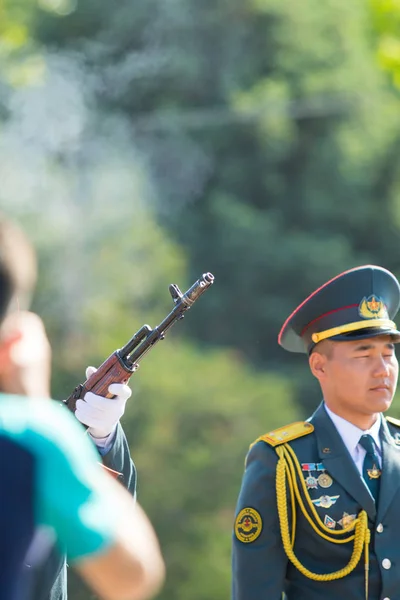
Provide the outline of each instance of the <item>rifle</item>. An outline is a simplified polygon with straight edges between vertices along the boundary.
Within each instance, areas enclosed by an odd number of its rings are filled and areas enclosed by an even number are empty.
[[[163,340],[167,330],[179,320],[183,318],[185,313],[194,303],[214,282],[214,276],[208,272],[203,274],[184,294],[176,284],[170,284],[169,291],[175,305],[173,309],[158,326],[153,329],[147,324],[143,325],[125,345],[122,349],[118,349],[112,353],[90,377],[83,383],[78,385],[68,398],[63,401],[73,413],[76,409],[76,401],[84,397],[87,391],[112,399],[114,395],[109,393],[108,388],[111,383],[127,383],[134,372],[138,369],[140,361],[158,341]]]

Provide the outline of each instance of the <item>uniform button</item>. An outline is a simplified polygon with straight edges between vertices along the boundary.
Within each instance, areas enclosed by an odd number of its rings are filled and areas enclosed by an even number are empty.
[[[378,533],[382,533],[383,531],[383,527],[382,523],[379,523],[376,528],[376,530]],[[391,600],[386,598],[384,599],[382,600]]]
[[[390,569],[391,567],[391,563],[390,559],[386,558],[382,560],[382,565],[384,569]]]

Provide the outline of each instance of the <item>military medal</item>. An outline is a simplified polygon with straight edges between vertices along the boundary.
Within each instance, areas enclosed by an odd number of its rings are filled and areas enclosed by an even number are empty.
[[[308,490],[309,489],[317,489],[318,487],[318,483],[317,479],[313,476],[309,475],[305,480],[305,482]]]
[[[323,473],[319,475],[318,480],[319,485],[323,488],[329,488],[333,483],[333,481],[331,477],[326,473]]]
[[[301,466],[302,470],[307,472],[308,474],[305,480],[308,489],[317,489],[318,485],[323,488],[329,488],[333,483],[333,479],[325,472],[325,468],[323,463],[302,463]],[[317,477],[311,475],[310,471],[324,471]]]
[[[342,519],[339,520],[338,523],[341,527],[345,528],[351,524],[356,518],[356,516],[357,515],[353,514],[352,515],[345,512],[344,511]]]
[[[324,463],[317,463],[316,468],[317,466],[317,471],[322,471],[324,472],[320,474],[317,479],[319,485],[323,488],[328,488],[333,484],[333,480],[330,475],[329,475],[325,472],[325,468],[323,464]]]
[[[319,498],[320,499],[312,500],[312,501],[316,506],[324,508],[329,508],[334,504],[335,504],[337,500],[340,496],[339,495],[333,496],[324,495]]]
[[[316,470],[316,464],[314,463],[302,463],[301,466],[303,471],[307,471],[308,475],[305,480],[306,485],[308,489],[317,489],[318,487],[318,482],[317,478],[311,475],[310,471]]]
[[[375,464],[374,464],[372,469],[367,469],[367,472],[370,479],[378,479],[381,475],[381,470],[377,468]]]

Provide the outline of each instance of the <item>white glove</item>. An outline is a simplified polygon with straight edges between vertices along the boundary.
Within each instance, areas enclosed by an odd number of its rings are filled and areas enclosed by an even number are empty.
[[[120,419],[124,413],[126,403],[132,393],[130,387],[124,384],[114,383],[108,387],[109,392],[116,396],[113,398],[106,398],[95,394],[89,391],[85,394],[84,399],[77,399],[75,417],[82,423],[88,426],[88,433],[94,438],[105,438],[109,436],[113,433]],[[98,369],[89,366],[86,370],[86,379]]]

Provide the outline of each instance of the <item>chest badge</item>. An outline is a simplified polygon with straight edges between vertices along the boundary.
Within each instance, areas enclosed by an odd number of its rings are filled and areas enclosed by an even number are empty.
[[[341,527],[345,528],[349,526],[356,518],[356,515],[354,514],[349,514],[345,512],[343,514],[342,520],[341,518],[338,522]]]
[[[329,528],[330,529],[335,529],[336,525],[336,521],[328,515],[325,515],[324,522],[325,526]]]
[[[329,508],[336,503],[337,499],[340,497],[339,495],[333,496],[324,495],[319,498],[315,500],[312,500],[313,504],[314,504],[318,507],[327,508]]]

